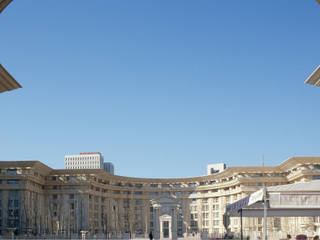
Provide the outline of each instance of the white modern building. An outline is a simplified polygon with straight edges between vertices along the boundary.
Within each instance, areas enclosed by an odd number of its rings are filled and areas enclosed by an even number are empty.
[[[114,167],[113,163],[109,162],[105,162],[103,165],[104,170],[109,173],[112,174],[114,174]]]
[[[82,153],[75,155],[65,155],[65,168],[68,169],[104,169],[104,159],[100,152],[88,152],[86,153]]]
[[[226,168],[226,164],[224,163],[218,163],[216,164],[211,164],[207,165],[207,175],[209,175],[222,172]]]

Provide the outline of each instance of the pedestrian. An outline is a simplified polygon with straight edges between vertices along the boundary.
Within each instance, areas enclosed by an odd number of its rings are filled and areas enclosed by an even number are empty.
[[[313,240],[319,240],[319,236],[317,235],[316,234],[313,238]]]
[[[152,240],[153,240],[153,235],[151,230],[149,234],[149,239]]]

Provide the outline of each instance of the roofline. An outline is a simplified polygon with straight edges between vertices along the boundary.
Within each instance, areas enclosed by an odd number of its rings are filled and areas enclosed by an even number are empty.
[[[12,0],[0,0],[0,13],[8,6],[11,1],[12,3]]]
[[[153,178],[133,177],[116,175],[105,172],[103,169],[53,169],[45,164],[39,161],[0,161],[0,167],[18,167],[20,163],[22,166],[31,166],[29,167],[37,166],[41,167],[48,175],[63,174],[67,175],[76,174],[93,174],[97,176],[105,176],[112,177],[113,180],[122,181],[140,182],[143,181],[147,183],[151,183],[174,182],[178,183],[181,182],[192,182],[211,181],[223,178],[232,176],[232,174],[237,174],[245,172],[254,173],[258,171],[271,172],[276,172],[285,171],[289,169],[297,164],[302,164],[305,162],[311,163],[320,161],[320,156],[300,156],[296,157],[291,157],[284,161],[278,165],[272,166],[235,166],[226,168],[225,170],[219,173],[215,174],[200,176],[189,177],[169,178]]]
[[[0,93],[12,90],[19,88],[23,88],[22,87],[10,74],[0,63]]]
[[[316,86],[320,86],[320,64],[307,79],[306,78],[305,84],[315,85]],[[319,1],[320,3],[320,0]]]

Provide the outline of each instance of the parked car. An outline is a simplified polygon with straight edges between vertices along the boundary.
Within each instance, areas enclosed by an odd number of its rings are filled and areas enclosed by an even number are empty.
[[[296,240],[307,240],[307,236],[303,234],[300,234],[296,236]]]

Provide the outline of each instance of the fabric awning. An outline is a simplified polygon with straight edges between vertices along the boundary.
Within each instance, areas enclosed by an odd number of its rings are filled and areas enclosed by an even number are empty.
[[[266,188],[267,200],[267,217],[304,216],[320,216],[320,180],[314,180],[314,181],[299,183],[284,185],[274,186]],[[249,196],[240,200],[235,203],[228,205],[226,209],[226,215],[233,217],[240,216],[242,210],[242,217],[263,217],[263,203],[262,198],[259,197],[259,200],[251,204],[246,200],[250,198],[250,194]],[[239,202],[248,202],[242,205],[238,204],[238,208],[234,206]],[[257,194],[260,190],[252,194],[253,195]]]

